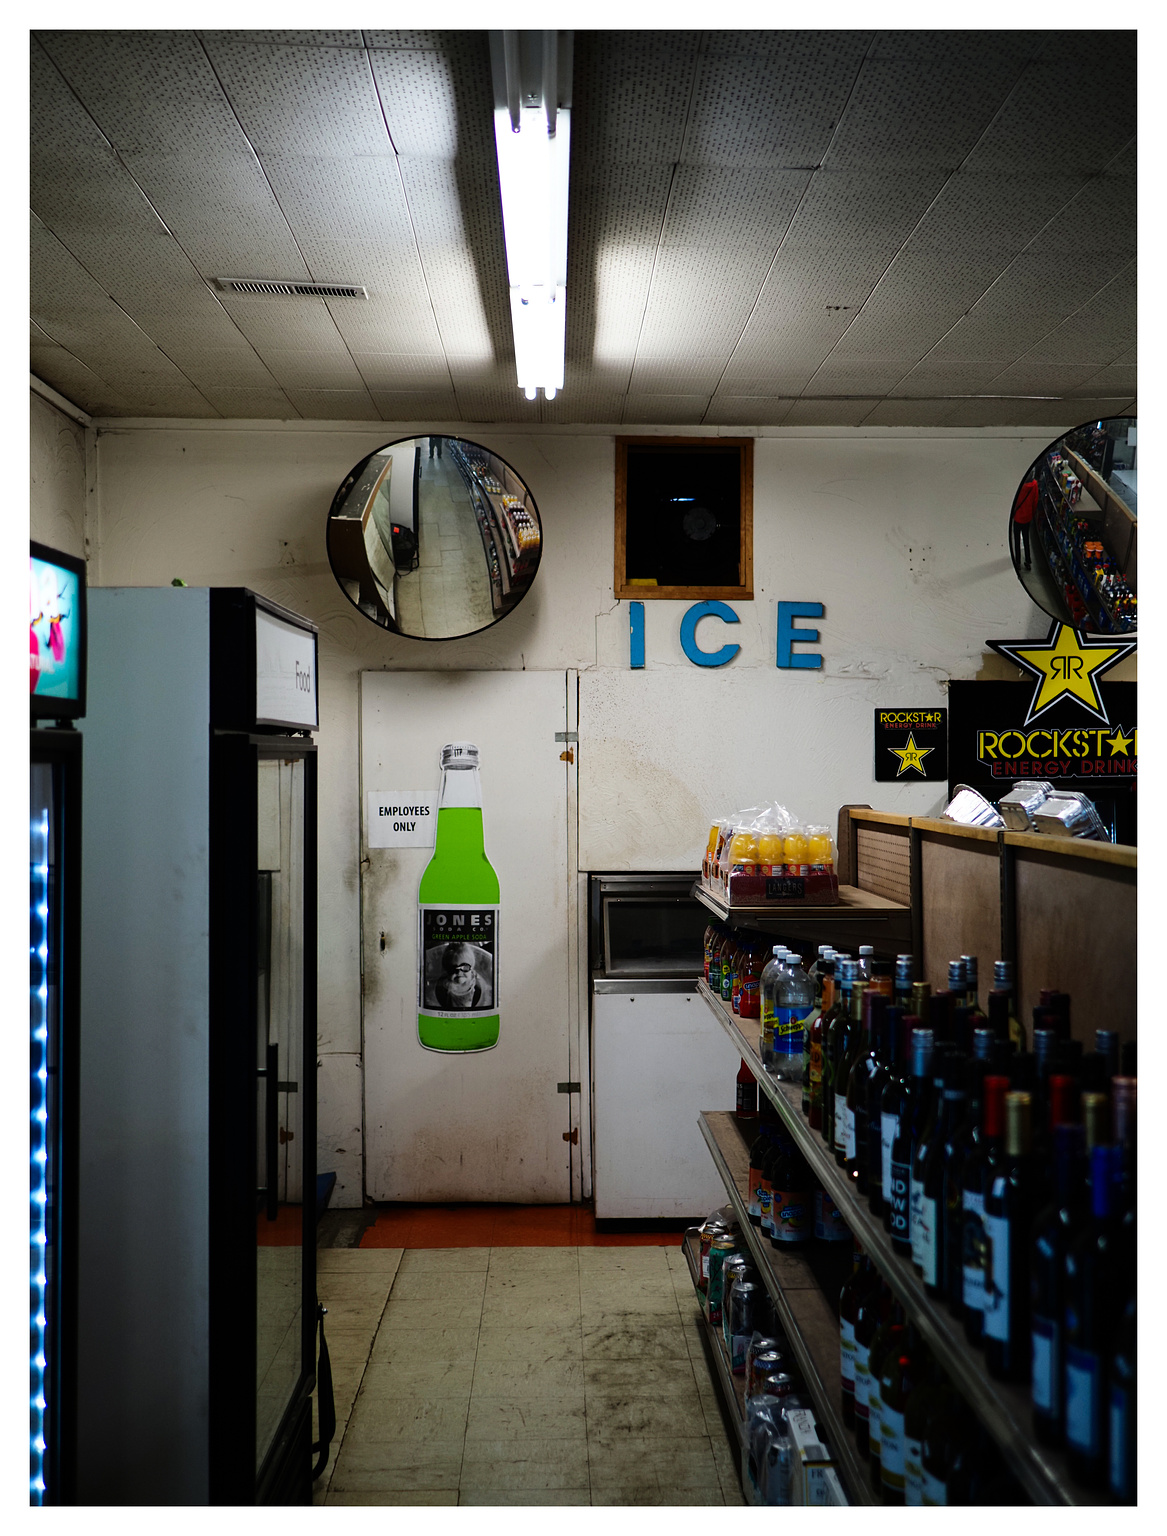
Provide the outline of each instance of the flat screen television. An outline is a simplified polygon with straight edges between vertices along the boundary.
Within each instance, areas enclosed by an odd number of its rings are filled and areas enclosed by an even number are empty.
[[[86,574],[84,561],[35,542],[30,542],[30,714],[33,719],[75,719],[85,714],[87,646],[86,611]]]

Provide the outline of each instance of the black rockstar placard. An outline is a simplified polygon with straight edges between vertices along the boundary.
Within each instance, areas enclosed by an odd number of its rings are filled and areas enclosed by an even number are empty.
[[[946,708],[877,708],[874,715],[874,774],[876,782],[907,782],[946,781],[948,777],[947,712]]]

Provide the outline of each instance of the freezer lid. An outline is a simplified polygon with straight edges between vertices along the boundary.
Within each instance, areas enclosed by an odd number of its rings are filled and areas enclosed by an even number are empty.
[[[697,975],[685,977],[642,977],[626,976],[616,977],[599,974],[593,977],[592,987],[595,995],[623,995],[631,997],[638,995],[681,994],[697,992]]]

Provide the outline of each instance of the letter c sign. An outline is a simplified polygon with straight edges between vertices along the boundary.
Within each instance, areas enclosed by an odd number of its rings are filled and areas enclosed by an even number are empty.
[[[715,651],[704,651],[697,645],[696,632],[699,622],[706,617],[717,617],[727,623],[739,623],[739,617],[726,603],[715,600],[699,602],[688,609],[681,620],[679,636],[682,648],[687,658],[696,665],[707,667],[722,666],[731,661],[740,651],[740,644],[726,644]]]

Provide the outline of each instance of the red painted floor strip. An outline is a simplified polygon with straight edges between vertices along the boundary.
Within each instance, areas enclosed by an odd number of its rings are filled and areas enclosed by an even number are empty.
[[[379,1206],[375,1222],[362,1234],[361,1248],[408,1248],[566,1246],[570,1247],[599,1246],[677,1246],[680,1231],[659,1230],[598,1232],[592,1211],[580,1206],[566,1205],[542,1206],[481,1204],[441,1205],[397,1203]]]

